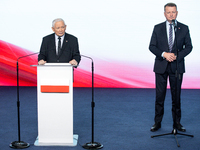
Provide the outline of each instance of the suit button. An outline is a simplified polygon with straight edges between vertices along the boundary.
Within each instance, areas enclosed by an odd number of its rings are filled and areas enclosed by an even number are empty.
[[[59,60],[56,61],[59,62]]]

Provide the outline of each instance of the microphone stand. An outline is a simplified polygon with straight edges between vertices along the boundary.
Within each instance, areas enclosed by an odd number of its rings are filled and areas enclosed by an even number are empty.
[[[180,75],[178,69],[178,63],[179,49],[177,47],[177,37],[176,35],[177,27],[175,23],[175,20],[172,20],[172,22],[174,26],[175,39],[176,53],[176,66],[175,79],[176,77],[175,84],[175,95],[176,99],[178,98],[178,85],[177,83],[179,79],[180,81]],[[171,133],[162,134],[158,135],[151,136],[151,138],[160,136],[171,135],[173,134],[175,137],[177,144],[178,147],[180,147],[179,143],[178,142],[177,136],[175,135],[179,134],[177,135],[182,135],[191,137],[195,137],[192,135],[180,133],[178,133],[177,128],[176,126],[173,126],[173,129]],[[175,107],[175,111],[174,109],[175,113],[175,116],[174,121],[176,121],[176,115],[177,111],[176,113],[177,100],[176,100]]]
[[[22,149],[27,148],[31,145],[30,144],[23,141],[21,141],[20,126],[20,108],[19,93],[19,76],[18,61],[19,59],[33,55],[38,54],[38,52],[36,53],[34,53],[24,56],[18,58],[17,61],[16,65],[17,69],[17,106],[18,110],[17,108],[18,120],[18,141],[16,141],[12,142],[9,146],[10,146],[10,148],[18,149]]]
[[[92,63],[92,100],[91,104],[92,110],[92,141],[83,145],[82,147],[86,149],[99,149],[103,148],[103,145],[97,142],[94,142],[94,109],[95,105],[94,98],[94,65],[93,60],[92,58],[87,56],[82,55],[80,55],[89,59],[91,59]]]

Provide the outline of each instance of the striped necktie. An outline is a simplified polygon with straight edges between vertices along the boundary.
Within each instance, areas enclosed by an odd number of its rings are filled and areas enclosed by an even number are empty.
[[[171,52],[172,51],[173,43],[173,37],[172,24],[168,24],[170,25],[169,32],[169,51]]]

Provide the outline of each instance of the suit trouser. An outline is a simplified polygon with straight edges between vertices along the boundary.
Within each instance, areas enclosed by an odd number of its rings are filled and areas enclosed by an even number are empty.
[[[182,82],[183,74],[178,75],[178,77],[176,77],[175,73],[172,72],[171,67],[171,63],[168,63],[167,69],[166,70],[164,74],[160,74],[156,73],[155,75],[156,79],[156,92],[155,111],[155,116],[154,121],[157,122],[161,122],[164,114],[164,103],[166,94],[167,84],[167,80],[169,76],[170,89],[171,91],[172,103],[172,112],[173,122],[180,122],[181,118],[181,98],[180,100],[181,92],[181,86]],[[177,88],[176,90],[176,86],[177,84]]]

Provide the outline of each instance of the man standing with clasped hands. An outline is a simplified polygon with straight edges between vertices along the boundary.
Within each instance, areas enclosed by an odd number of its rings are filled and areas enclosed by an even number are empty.
[[[156,56],[154,66],[155,77],[156,83],[156,89],[155,112],[155,119],[154,117],[155,124],[151,127],[150,131],[157,131],[161,126],[161,122],[163,118],[164,112],[164,103],[166,94],[167,82],[169,76],[169,80],[172,100],[172,107],[173,127],[180,131],[186,131],[186,129],[182,126],[180,122],[181,118],[181,89],[183,74],[185,70],[184,58],[192,51],[192,45],[188,26],[181,23],[176,20],[178,13],[176,4],[172,3],[169,3],[164,6],[164,16],[166,17],[166,21],[155,26],[152,35],[149,47],[150,51]],[[178,70],[178,75],[176,79],[176,69]],[[178,48],[178,57],[176,56],[177,52]],[[178,60],[178,68],[176,67]],[[177,45],[176,43],[177,40]],[[177,89],[176,87],[177,84]]]

